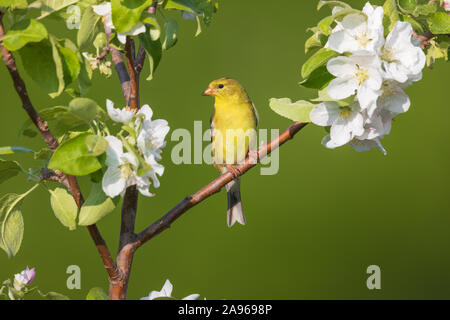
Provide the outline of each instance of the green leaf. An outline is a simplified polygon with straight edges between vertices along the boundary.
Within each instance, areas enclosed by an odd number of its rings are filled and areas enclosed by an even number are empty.
[[[326,5],[335,7],[336,6],[344,8],[350,8],[352,7],[348,4],[342,1],[326,1],[322,0],[318,2],[317,10],[319,10],[324,6]]]
[[[177,42],[178,38],[177,34],[178,34],[178,21],[172,18],[169,18],[165,23],[165,32],[164,39],[162,44],[162,48],[163,50],[167,50],[174,46]]]
[[[3,43],[6,48],[11,51],[15,51],[20,49],[28,43],[33,42],[39,42],[48,37],[47,31],[44,25],[34,20],[26,19],[13,25],[3,38]]]
[[[435,5],[427,4],[417,5],[414,11],[413,15],[417,17],[417,16],[424,15],[422,16],[427,16],[437,11],[437,7]]]
[[[59,146],[54,153],[48,165],[49,169],[59,170],[67,174],[82,176],[95,172],[101,168],[101,164],[97,158],[88,148],[87,141],[87,137],[91,136],[92,134],[84,132],[66,141]]]
[[[87,98],[76,98],[71,100],[69,104],[69,111],[77,116],[81,119],[88,123],[93,120],[98,119],[100,113],[104,112],[98,105],[94,100]]]
[[[443,42],[439,43],[433,39],[431,40],[430,41],[430,45],[427,51],[426,57],[427,61],[427,67],[431,67],[435,61],[435,60],[440,59],[444,59],[448,61],[449,46],[450,44],[447,42]]]
[[[100,20],[100,16],[96,14],[93,10],[91,6],[87,7],[83,13],[80,22],[80,27],[77,34],[77,42],[79,49],[83,49],[91,45],[94,38],[94,35],[96,30],[96,26],[99,20]]]
[[[311,101],[316,102],[332,101],[338,103],[340,107],[341,106],[348,106],[353,102],[354,98],[352,97],[347,98],[343,100],[337,100],[330,97],[327,91],[327,88],[323,88],[325,89],[319,90],[318,94],[318,98],[312,99],[310,99]]]
[[[0,237],[0,246],[7,254],[9,258],[10,258],[16,255],[20,247],[23,237],[24,226],[23,219],[20,209],[20,205],[24,198],[39,186],[39,184],[37,184],[23,194],[5,194],[0,200],[0,218],[3,218],[1,222]]]
[[[150,38],[153,40],[157,40],[160,38],[161,32],[161,28],[154,14],[149,14],[148,12],[144,12],[142,20],[142,22],[146,24],[147,30],[150,34]]]
[[[62,106],[55,106],[57,107],[52,107],[40,110],[39,111],[40,116],[44,119],[44,120],[49,121],[56,118],[59,115],[64,112],[68,112],[68,107]],[[19,136],[23,134],[25,135],[25,131],[34,123],[28,118],[26,119],[19,132]]]
[[[444,12],[436,12],[427,18],[427,21],[430,27],[430,31],[435,34],[446,34],[450,33],[450,15]]]
[[[78,2],[80,0],[41,0],[41,15],[36,19],[42,19],[53,13]]]
[[[88,149],[91,153],[91,154],[95,156],[99,156],[106,152],[106,150],[108,146],[108,142],[103,137],[95,135],[91,135],[86,138],[86,142]]]
[[[56,43],[52,37],[50,37],[50,41],[45,40],[38,43],[29,43],[19,51],[24,68],[30,77],[47,93],[53,98],[57,96],[63,92],[65,84],[64,81],[64,75],[63,66]]]
[[[76,80],[80,72],[80,64],[77,55],[73,50],[63,47],[58,47],[62,60],[64,76],[64,81],[66,86],[67,86]]]
[[[402,15],[403,22],[404,21],[410,23],[414,31],[418,32],[419,33],[424,33],[424,30],[421,24],[412,18],[408,16],[404,15]]]
[[[350,14],[358,14],[364,16],[365,16],[365,14],[358,10],[350,8],[346,8],[344,9],[339,11],[333,15],[325,18],[320,21],[317,26],[317,28],[318,32],[323,34],[327,36],[328,36],[332,33],[331,25],[335,20],[339,20]]]
[[[147,55],[149,59],[150,69],[150,73],[146,80],[152,80],[154,73],[158,66],[161,60],[162,56],[162,46],[160,40],[152,40],[148,32],[138,35],[142,45],[146,51]]]
[[[80,90],[81,95],[83,95],[87,94],[89,90],[92,85],[92,77],[93,73],[89,63],[87,59],[84,57],[82,57],[82,61],[80,71],[78,78],[78,86]]]
[[[314,34],[307,39],[305,43],[305,54],[309,52],[312,48],[321,47],[322,45],[320,32],[317,31],[317,28],[313,28],[312,31],[313,29]]]
[[[76,220],[78,212],[78,208],[74,199],[70,193],[64,188],[59,187],[54,190],[50,190],[51,197],[50,195],[51,206],[56,217],[64,226],[69,228],[69,230],[76,230]]]
[[[396,22],[399,21],[399,15],[398,13],[396,0],[386,0],[383,6],[384,11],[385,15],[383,20],[383,24],[387,33],[390,32],[393,28]]]
[[[39,290],[37,290],[40,296],[48,300],[70,300],[68,297],[62,294],[56,292],[52,292],[44,293]]]
[[[43,160],[48,161],[51,157],[53,153],[52,150],[46,147],[43,148],[37,152],[34,153],[34,159],[37,160]]]
[[[23,217],[21,211],[18,209],[13,209],[9,214],[7,219],[6,217],[2,224],[2,231],[0,234],[1,242],[1,246],[8,255],[9,259],[16,255],[20,248],[23,239],[24,227]]]
[[[115,29],[118,33],[125,33],[130,31],[134,26],[140,22],[141,15],[144,10],[152,4],[153,0],[111,0],[112,19]]]
[[[12,146],[8,146],[4,147],[0,147],[0,155],[14,154],[18,153],[22,153],[33,152],[33,150],[24,147]]]
[[[326,67],[327,66],[323,66],[318,68],[311,73],[308,78],[303,80],[299,84],[303,86],[303,87],[315,89],[322,89],[328,85],[330,81],[334,78],[328,71]]]
[[[331,58],[335,57],[340,54],[332,50],[326,48],[322,48],[316,52],[306,61],[302,67],[301,74],[303,78],[308,78],[311,73],[318,68],[326,64]]]
[[[413,13],[415,9],[417,4],[417,0],[398,0],[398,5],[401,11],[411,14]]]
[[[280,98],[282,99],[270,98],[270,107],[273,111],[282,116],[294,121],[305,122],[311,122],[309,115],[311,111],[316,105],[311,103],[307,101],[301,100],[293,103],[290,98]]]
[[[101,183],[94,183],[91,190],[89,197],[83,205],[80,211],[79,218],[79,225],[84,226],[92,225],[96,223],[105,216],[112,212],[116,206],[114,201],[110,198],[103,192]]]
[[[194,14],[198,14],[198,13],[197,9],[192,1],[188,0],[168,0],[165,4],[164,9],[175,9],[190,12]]]
[[[11,9],[26,9],[28,5],[27,0],[0,0],[0,7],[8,7]]]
[[[21,171],[20,167],[16,161],[8,161],[1,159],[0,160],[0,183],[2,183],[7,180],[15,176]]]
[[[108,296],[102,288],[98,287],[94,287],[93,289],[92,287],[86,297],[86,300],[108,300],[109,298]]]
[[[100,50],[107,45],[107,38],[105,33],[103,32],[101,32],[97,34],[93,42],[95,48],[99,50]]]

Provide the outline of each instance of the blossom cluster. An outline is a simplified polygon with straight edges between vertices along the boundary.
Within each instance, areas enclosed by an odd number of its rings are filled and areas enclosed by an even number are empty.
[[[390,133],[392,119],[410,108],[410,100],[404,89],[422,78],[422,71],[426,62],[425,54],[413,36],[413,29],[408,22],[398,21],[385,39],[383,23],[384,12],[382,7],[376,7],[367,2],[361,13],[350,13],[337,23],[332,32],[325,47],[341,54],[327,62],[327,71],[335,77],[329,84],[326,90],[330,99],[319,104],[311,111],[310,116],[312,122],[319,126],[330,127],[330,134],[323,139],[322,144],[329,148],[335,148],[349,144],[358,151],[364,151],[375,147],[387,154],[380,141],[384,136]],[[335,7],[334,14],[343,8]]]
[[[122,129],[116,136],[110,135],[105,137],[108,143],[108,147],[106,151],[106,161],[107,169],[102,180],[102,187],[105,194],[112,198],[119,195],[123,196],[127,188],[131,186],[135,186],[142,195],[150,197],[154,195],[148,191],[152,180],[154,188],[158,188],[160,184],[158,179],[164,172],[164,166],[157,162],[161,160],[161,153],[166,144],[165,138],[170,129],[166,120],[158,119],[152,120],[153,113],[151,108],[147,105],[142,106],[137,112],[127,107],[122,109],[114,108],[114,103],[110,100],[106,100],[108,114],[113,121],[123,124]],[[129,133],[125,138],[122,134],[122,132]]]

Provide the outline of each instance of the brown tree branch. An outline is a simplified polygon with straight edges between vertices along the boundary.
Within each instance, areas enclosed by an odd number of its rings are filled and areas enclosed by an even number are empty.
[[[257,152],[257,161],[251,157],[247,157],[244,163],[234,166],[241,173],[236,176],[229,172],[222,175],[192,195],[188,196],[174,207],[161,218],[138,234],[137,236],[138,240],[134,244],[137,249],[139,247],[169,227],[172,223],[188,210],[219,191],[228,183],[237,177],[245,173],[257,164],[258,161],[291,139],[302,129],[308,124],[306,123],[295,122],[284,131],[276,138],[270,142],[260,147]]]
[[[125,65],[122,55],[122,53],[118,50],[112,47],[110,47],[110,51],[112,59],[112,61],[114,65],[120,81],[122,89],[122,93],[123,93],[126,104],[129,105],[131,104],[130,98],[131,86],[130,78],[127,71],[127,67]]]
[[[42,137],[51,150],[54,151],[58,146],[58,142],[49,130],[47,122],[42,119],[32,104],[30,99],[24,82],[19,73],[12,53],[4,47],[0,41],[0,48],[2,59],[10,74],[15,89],[22,102],[22,106],[40,133]],[[117,274],[116,272],[117,268],[109,252],[109,250],[96,225],[92,225],[87,227],[90,234],[98,250],[110,278],[116,278]],[[75,177],[69,175],[65,175],[60,172],[53,173],[58,177],[58,181],[65,185],[71,193],[75,200],[75,201],[80,209],[84,201],[79,187]],[[4,12],[0,11],[0,38],[4,38],[5,32],[2,20]],[[51,179],[57,179],[52,174]]]
[[[125,51],[125,55],[127,63],[130,80],[130,107],[134,110],[138,110],[138,86],[135,67],[134,66],[134,43],[128,35],[126,38]]]
[[[138,193],[135,186],[127,188],[123,201],[121,213],[121,227],[119,241],[118,251],[116,260],[119,273],[115,280],[110,280],[109,297],[113,300],[121,300],[126,299],[128,285],[135,248],[134,243],[136,240],[136,236],[134,232],[137,209]],[[129,74],[122,59],[122,54],[113,48],[111,51],[113,58],[114,64],[120,80],[125,101],[128,105],[137,110],[139,106],[139,85],[138,78],[139,72],[135,69],[134,52],[133,48],[134,44],[128,36],[125,48],[125,55]]]

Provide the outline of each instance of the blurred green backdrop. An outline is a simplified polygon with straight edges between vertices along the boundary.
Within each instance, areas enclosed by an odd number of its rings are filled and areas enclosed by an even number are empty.
[[[253,170],[243,177],[242,190],[244,207],[248,222],[247,227],[226,228],[226,195],[221,192],[188,212],[168,230],[141,248],[135,256],[128,297],[134,300],[161,288],[167,278],[174,284],[174,296],[180,298],[194,292],[209,299],[369,299],[450,298],[450,197],[448,183],[450,177],[448,137],[445,130],[450,114],[448,98],[450,65],[440,62],[431,70],[424,70],[424,80],[407,89],[412,101],[411,111],[398,117],[391,134],[383,140],[388,156],[376,150],[358,154],[349,147],[329,151],[319,144],[325,133],[322,127],[309,126],[280,150],[280,172],[273,176],[260,176],[259,170]],[[303,44],[307,37],[306,28],[313,25],[327,13],[315,11],[316,1],[257,1],[223,0],[210,28],[194,40],[195,24],[191,21],[182,21],[179,45],[166,53],[153,82],[142,81],[141,102],[150,104],[156,116],[168,120],[171,128],[185,128],[193,132],[193,120],[201,120],[207,128],[213,101],[200,95],[211,80],[224,76],[235,77],[246,87],[259,111],[261,128],[286,128],[290,122],[272,112],[268,106],[268,99],[272,97],[308,98],[315,93],[298,86],[300,65],[305,61]],[[37,269],[36,284],[44,291],[57,291],[82,300],[92,286],[107,288],[106,272],[85,227],[69,233],[55,218],[51,210],[47,192],[41,187],[24,202],[25,235],[21,251],[10,261],[2,251],[0,255],[0,281],[29,266]],[[189,194],[194,192],[219,174],[211,165],[173,165],[169,159],[173,142],[164,149],[163,160],[166,170],[155,198],[140,198],[137,230],[144,228]],[[0,67],[0,91],[2,116],[0,126],[1,145],[19,145],[38,149],[43,144],[38,139],[16,138],[25,117],[5,67]],[[96,81],[89,95],[102,105],[107,97],[121,105],[123,100],[116,76],[110,79]],[[118,209],[98,224],[113,253],[117,247],[120,216]],[[41,92],[29,78],[25,76],[32,100],[38,109],[65,103],[70,99],[67,95],[53,101]],[[66,290],[66,267],[73,264],[80,265],[82,273],[82,290]],[[382,290],[369,291],[366,287],[366,268],[373,264],[380,265],[382,274]],[[25,191],[22,175],[0,186],[0,194]],[[32,166],[27,156],[21,156],[22,163]],[[366,1],[351,1],[359,8]]]

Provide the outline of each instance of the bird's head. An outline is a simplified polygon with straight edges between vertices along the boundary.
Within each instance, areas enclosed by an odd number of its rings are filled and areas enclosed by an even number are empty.
[[[231,102],[248,102],[249,98],[245,90],[239,83],[239,82],[233,79],[225,78],[221,78],[210,83],[207,89],[203,93],[204,96],[212,96],[219,100],[223,100]]]

